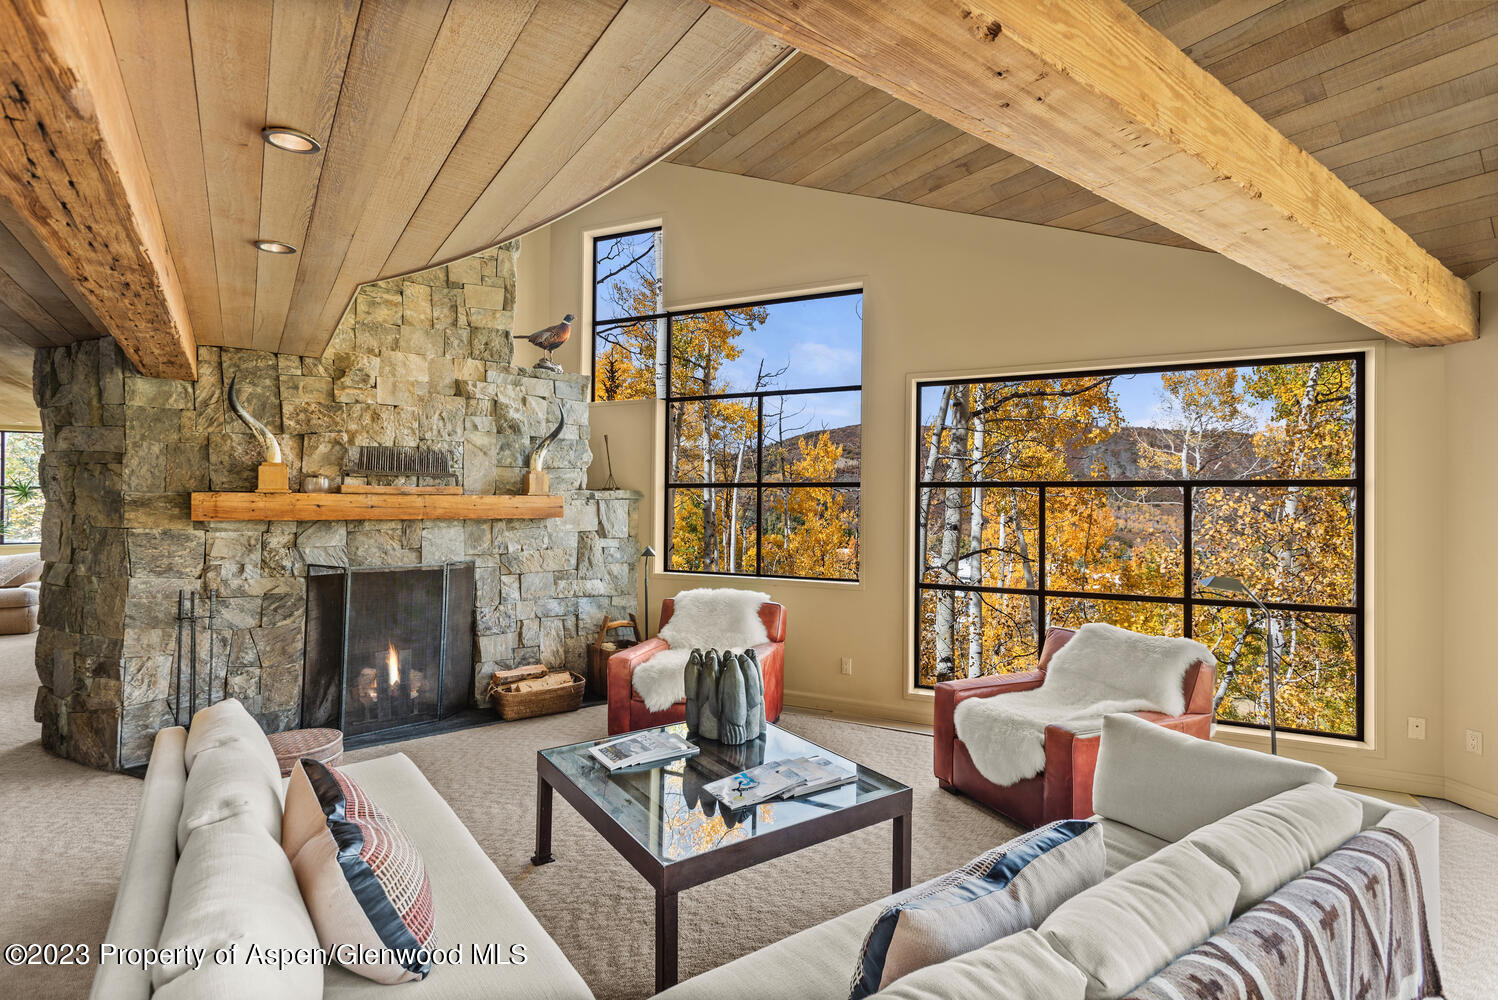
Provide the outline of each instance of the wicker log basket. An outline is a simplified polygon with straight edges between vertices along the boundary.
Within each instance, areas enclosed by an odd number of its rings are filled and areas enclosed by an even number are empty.
[[[502,719],[509,721],[575,710],[581,707],[584,695],[585,679],[572,671],[566,671],[567,682],[553,682],[545,687],[541,683],[551,674],[545,666],[536,665],[495,672],[491,678],[488,690],[489,698]]]

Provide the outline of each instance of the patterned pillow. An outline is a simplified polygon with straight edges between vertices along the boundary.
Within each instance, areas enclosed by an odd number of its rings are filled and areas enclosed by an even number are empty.
[[[865,940],[850,988],[850,1000],[868,997],[913,971],[962,955],[1004,937],[1038,925],[1062,902],[1104,880],[1106,861],[1101,827],[1087,820],[1067,820],[1050,824],[1003,844],[960,869],[892,897],[876,919]]]
[[[431,887],[421,858],[395,822],[376,805],[350,777],[335,769],[309,758],[299,761],[288,782],[280,842],[291,864],[319,940],[345,968],[378,983],[391,984],[423,979],[431,969],[430,949],[435,927]]]

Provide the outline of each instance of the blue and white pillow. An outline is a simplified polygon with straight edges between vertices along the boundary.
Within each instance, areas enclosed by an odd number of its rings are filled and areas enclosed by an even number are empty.
[[[1062,902],[1104,880],[1106,861],[1101,827],[1089,820],[1067,820],[1053,823],[1007,842],[955,871],[894,896],[881,911],[865,939],[851,985],[850,1000],[863,1000],[913,971],[951,959],[1009,935],[1037,926]]]

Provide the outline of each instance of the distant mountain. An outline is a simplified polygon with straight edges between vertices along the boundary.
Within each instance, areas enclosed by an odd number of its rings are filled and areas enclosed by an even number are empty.
[[[1072,451],[1067,457],[1067,467],[1075,478],[1108,478],[1112,479],[1181,477],[1179,472],[1165,470],[1154,464],[1147,472],[1142,466],[1143,457],[1150,449],[1179,453],[1181,432],[1163,428],[1126,426],[1107,438]],[[1252,433],[1217,431],[1201,446],[1203,454],[1192,456],[1192,464],[1204,470],[1197,478],[1234,478],[1247,471],[1255,460]]]
[[[860,475],[862,430],[861,425],[850,425],[841,427],[807,432],[787,439],[783,443],[787,464],[800,459],[805,444],[817,442],[825,432],[835,444],[843,449],[837,468],[837,479],[857,481]],[[774,445],[767,445],[765,450],[767,463],[776,461]]]

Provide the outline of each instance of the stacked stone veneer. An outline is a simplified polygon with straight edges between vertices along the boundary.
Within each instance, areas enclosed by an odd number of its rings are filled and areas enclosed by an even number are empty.
[[[200,348],[197,383],[142,378],[109,339],[37,351],[34,386],[44,426],[44,573],[36,662],[41,684],[34,711],[48,749],[96,767],[127,766],[146,758],[155,731],[172,723],[177,594],[194,590],[204,611],[209,590],[216,590],[215,618],[200,639],[200,699],[206,696],[210,651],[215,699],[227,686],[271,732],[297,725],[303,652],[306,565],[413,566],[468,558],[476,562],[475,703],[495,668],[530,662],[581,669],[588,639],[603,617],[620,617],[635,608],[636,495],[582,490],[589,461],[586,378],[511,367],[515,248],[508,245],[460,262],[362,288],[323,356],[317,359],[249,350]],[[566,498],[563,519],[304,522],[192,522],[190,492],[254,490],[261,454],[254,438],[226,406],[225,388],[236,373],[245,407],[278,435],[294,491],[308,474],[338,477],[361,444],[442,449],[467,494],[517,493],[530,450],[556,423],[559,403],[567,425],[547,456],[552,491]],[[416,479],[378,481],[419,486]]]

